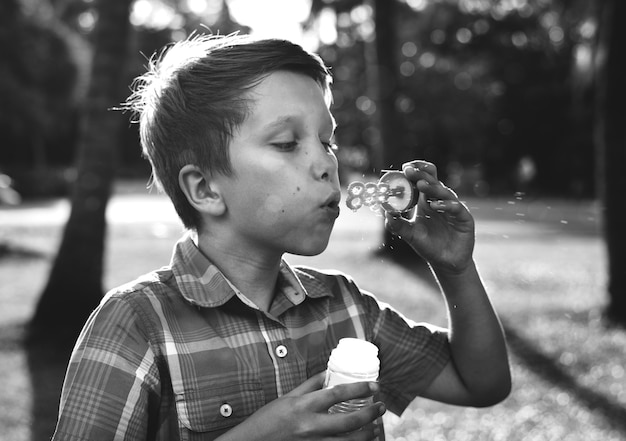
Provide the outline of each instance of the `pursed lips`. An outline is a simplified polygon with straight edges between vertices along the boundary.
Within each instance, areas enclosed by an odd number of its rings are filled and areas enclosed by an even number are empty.
[[[341,194],[339,191],[335,191],[329,195],[324,202],[321,207],[329,212],[336,218],[339,214],[340,210],[339,205],[341,198]]]

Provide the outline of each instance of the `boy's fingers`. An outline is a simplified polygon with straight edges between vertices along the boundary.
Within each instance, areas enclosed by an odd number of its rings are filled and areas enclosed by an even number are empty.
[[[436,181],[438,174],[437,167],[432,163],[426,161],[420,160],[416,160],[403,164],[402,169],[406,176],[410,179],[415,181],[423,175],[431,175]]]
[[[447,212],[451,214],[459,214],[465,211],[465,207],[463,203],[459,201],[455,200],[433,200],[430,204],[431,208],[436,211]]]
[[[319,390],[323,387],[325,376],[325,372],[321,372],[308,379],[285,395],[288,396],[300,396],[312,392]]]
[[[420,196],[425,198],[426,201],[439,200],[446,200],[458,202],[458,196],[453,190],[445,185],[445,184],[430,177],[429,179],[421,178],[416,182],[416,187],[420,193]]]
[[[327,409],[337,403],[357,398],[365,398],[374,395],[378,392],[379,388],[377,383],[363,382],[357,382],[359,383],[341,384],[328,389],[321,390],[315,393],[314,402],[316,408]]]
[[[375,438],[374,429],[376,420],[386,412],[385,406],[380,402],[370,404],[355,412],[345,413],[329,414],[328,409],[337,403],[353,399],[371,397],[379,392],[379,385],[374,382],[363,382],[347,384],[341,384],[328,389],[318,390],[323,386],[324,372],[311,378],[288,394],[298,396],[306,394],[305,401],[301,403],[308,411],[315,412],[315,426],[319,428],[320,434],[330,436],[334,439],[339,435],[349,435],[349,438],[338,437],[337,439],[371,440]]]
[[[328,415],[324,417],[324,427],[328,430],[327,434],[348,433],[364,430],[371,431],[374,427],[373,423],[386,412],[385,406],[380,401],[364,408],[354,412]]]

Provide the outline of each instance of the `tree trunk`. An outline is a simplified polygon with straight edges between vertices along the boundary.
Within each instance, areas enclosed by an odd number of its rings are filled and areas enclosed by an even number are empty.
[[[396,34],[396,0],[374,0],[376,38],[375,45],[377,68],[377,96],[382,147],[382,159],[384,168],[398,168],[401,164],[401,147],[399,142],[398,119],[396,113],[395,104],[398,88],[398,64],[396,54],[398,50]]]
[[[78,176],[73,189],[71,214],[65,226],[61,243],[46,286],[38,302],[35,313],[29,323],[29,343],[52,343],[65,349],[72,346],[87,317],[103,296],[102,280],[106,226],[105,213],[114,175],[115,147],[122,121],[121,114],[109,110],[122,101],[127,41],[130,30],[129,15],[131,0],[98,0],[95,6],[98,18],[93,37],[93,61],[90,85],[83,109],[77,161]]]
[[[395,103],[398,95],[398,84],[399,78],[398,61],[396,56],[398,52],[397,31],[397,0],[374,0],[376,37],[375,41],[377,62],[378,102],[383,168],[399,169],[407,159],[401,140],[400,133],[401,129]],[[415,259],[415,252],[402,240],[384,230],[383,237],[383,252],[397,260]]]
[[[626,166],[626,114],[624,105],[626,101],[626,67],[621,58],[626,50],[626,29],[620,20],[626,17],[626,3],[621,0],[604,0],[600,12],[600,36],[597,59],[597,98],[596,131],[595,136],[599,155],[600,189],[605,208],[604,226],[608,258],[608,287],[609,301],[606,314],[611,321],[626,325],[626,246],[626,230],[622,213],[624,198],[626,191],[626,174],[623,170]]]

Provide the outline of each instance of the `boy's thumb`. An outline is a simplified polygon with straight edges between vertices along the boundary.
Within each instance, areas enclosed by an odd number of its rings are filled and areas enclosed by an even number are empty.
[[[388,231],[397,236],[404,239],[405,232],[408,232],[410,228],[408,220],[400,216],[387,213],[385,215],[385,226]]]
[[[423,224],[407,219],[401,216],[387,214],[385,222],[386,229],[404,241],[417,251],[417,247],[427,239],[427,231]]]

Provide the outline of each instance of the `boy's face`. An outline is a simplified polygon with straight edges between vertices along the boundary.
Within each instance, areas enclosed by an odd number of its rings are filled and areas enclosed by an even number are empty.
[[[306,255],[319,254],[326,248],[334,222],[339,213],[340,192],[337,161],[332,149],[335,123],[326,103],[322,88],[312,79],[304,75],[283,71],[271,74],[250,91],[252,104],[247,118],[233,135],[229,150],[233,173],[231,176],[218,176],[226,206],[225,219],[237,243],[232,245],[251,252],[288,253]]]

